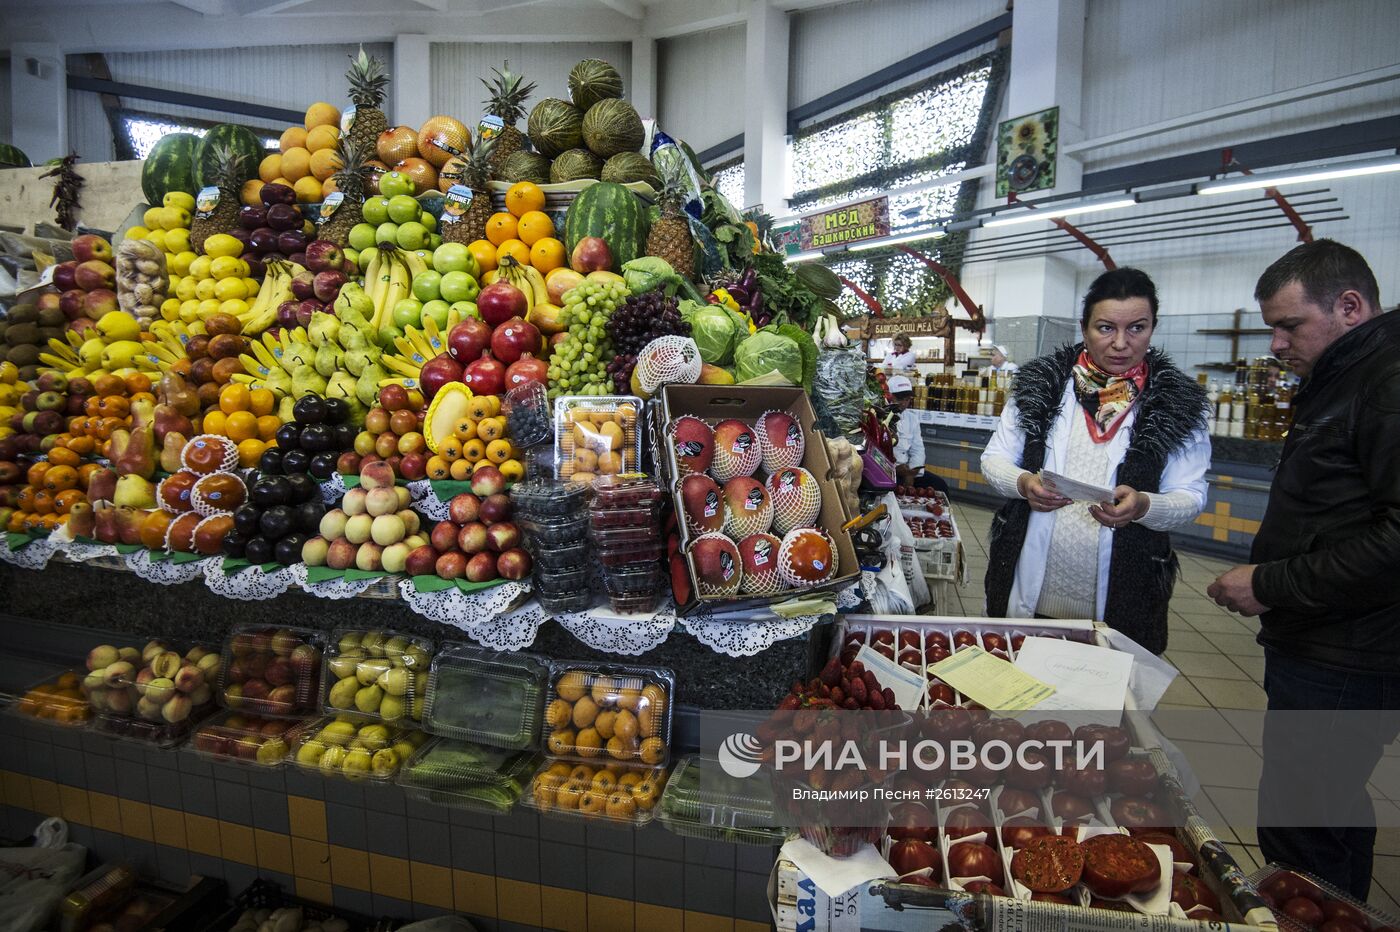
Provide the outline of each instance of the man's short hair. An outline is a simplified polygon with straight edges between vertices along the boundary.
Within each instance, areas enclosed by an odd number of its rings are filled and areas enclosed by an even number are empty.
[[[1294,281],[1300,283],[1308,301],[1330,312],[1337,298],[1347,290],[1357,290],[1376,311],[1380,310],[1379,288],[1374,274],[1361,254],[1350,247],[1330,239],[1322,239],[1297,246],[1269,266],[1259,278],[1254,293],[1257,302],[1267,301]]]

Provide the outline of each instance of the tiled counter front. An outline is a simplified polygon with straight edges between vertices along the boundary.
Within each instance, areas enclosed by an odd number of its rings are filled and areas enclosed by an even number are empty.
[[[0,763],[1,830],[9,838],[24,838],[46,815],[66,818],[72,839],[90,847],[104,860],[124,860],[146,875],[182,883],[192,874],[224,878],[235,893],[260,875],[312,900],[367,914],[412,919],[460,911],[484,930],[559,929],[607,932],[757,931],[771,927],[764,889],[776,850],[683,839],[656,825],[626,831],[542,818],[523,808],[504,818],[481,815],[411,802],[397,786],[363,786],[311,777],[289,768],[257,772],[233,764],[209,764],[187,750],[156,751],[79,731],[62,730],[2,714],[0,732],[6,751]]]

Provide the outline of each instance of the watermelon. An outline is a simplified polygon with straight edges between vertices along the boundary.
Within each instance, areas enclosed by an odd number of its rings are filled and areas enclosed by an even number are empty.
[[[257,175],[259,165],[268,152],[256,134],[249,128],[236,124],[220,124],[209,130],[196,146],[194,154],[193,177],[196,194],[200,188],[215,184],[216,165],[214,151],[216,147],[226,147],[244,156],[242,176],[239,180],[239,184]]]
[[[0,143],[0,168],[25,167],[31,167],[31,162],[22,150],[12,145]]]
[[[579,240],[588,237],[601,237],[610,247],[616,268],[644,254],[648,227],[643,203],[635,194],[620,184],[601,181],[580,191],[567,211],[565,222],[565,236],[566,254],[571,255]]]
[[[197,193],[192,171],[195,151],[200,140],[193,133],[166,133],[151,149],[143,165],[141,184],[147,203],[153,206],[161,206],[165,195],[172,191],[182,191],[192,195]]]

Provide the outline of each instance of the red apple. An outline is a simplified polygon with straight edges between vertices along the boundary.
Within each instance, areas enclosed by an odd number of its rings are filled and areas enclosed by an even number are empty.
[[[484,351],[479,358],[467,364],[460,372],[458,379],[467,385],[474,395],[498,395],[504,393],[506,367],[488,351]],[[426,376],[428,370],[426,365],[419,377]]]
[[[537,353],[541,345],[541,339],[539,331],[535,326],[518,317],[513,317],[502,323],[494,329],[491,342],[491,350],[495,358],[507,366],[517,361],[525,353]]]
[[[316,273],[305,269],[295,274],[291,281],[291,290],[294,296],[299,301],[316,299],[315,287]]]
[[[496,556],[490,553],[482,552],[475,555],[467,562],[466,577],[470,582],[486,582],[497,578]]]
[[[473,521],[461,527],[457,539],[457,545],[466,555],[474,555],[485,551],[490,545],[487,526],[479,521]]]
[[[403,454],[397,468],[404,479],[411,481],[423,479],[426,475],[427,456],[421,452],[411,452]]]
[[[596,237],[583,237],[576,245],[570,258],[570,267],[575,271],[586,274],[596,271],[611,270],[614,262],[611,250],[603,239]]]
[[[448,503],[449,517],[452,523],[463,525],[478,520],[481,515],[482,500],[470,493],[460,493],[452,498]],[[499,520],[499,518],[484,518],[484,520]]]
[[[110,289],[100,287],[95,290],[89,290],[84,299],[84,313],[88,319],[95,321],[99,320],[108,313],[118,310],[118,303],[116,294]]]
[[[412,550],[406,558],[405,571],[408,575],[415,576],[434,575],[438,553],[431,545],[423,545]]]
[[[317,240],[308,244],[305,249],[307,267],[310,271],[318,273],[334,270],[338,271],[343,268],[344,254],[340,247],[331,241]]]
[[[75,259],[80,263],[95,260],[110,262],[113,257],[113,250],[109,241],[102,237],[94,234],[85,234],[74,238],[71,245]]]
[[[505,491],[505,478],[495,466],[484,466],[474,472],[471,479],[472,492],[481,497],[488,497]]]
[[[55,269],[52,281],[54,286],[61,291],[66,291],[76,288],[75,272],[78,262],[74,260],[58,263]]]
[[[59,308],[69,321],[75,320],[84,315],[84,301],[87,294],[80,289],[72,288],[64,291],[60,296]]]
[[[521,290],[508,282],[499,279],[481,290],[477,297],[477,306],[481,319],[493,328],[515,317],[524,318],[529,309],[527,299]]]
[[[80,263],[77,267],[74,274],[75,283],[77,287],[87,291],[91,291],[101,288],[113,288],[115,281],[115,268],[106,261],[98,260],[90,260]]]
[[[314,282],[315,297],[321,301],[328,304],[338,297],[341,286],[348,280],[346,275],[338,269],[328,268],[316,274]],[[339,248],[328,242],[326,245],[339,252]],[[317,240],[312,246],[320,245],[323,241]]]
[[[496,560],[496,567],[500,576],[506,579],[515,580],[523,579],[530,574],[532,567],[532,561],[528,552],[519,547],[514,547],[501,553]]]
[[[458,545],[458,539],[459,527],[450,520],[443,520],[434,525],[429,535],[429,540],[433,548],[440,552],[448,552],[456,550]]]
[[[511,514],[511,499],[504,493],[494,493],[480,501],[479,512],[479,519],[489,525],[506,520]],[[475,520],[478,516],[474,515],[466,520]]]
[[[518,527],[512,522],[507,521],[490,525],[487,529],[488,545],[494,552],[501,553],[519,545],[521,537]]]
[[[484,321],[475,317],[465,319],[453,327],[447,338],[448,353],[460,364],[465,365],[476,360],[489,345],[492,337],[492,328]]]
[[[392,427],[393,423],[393,412],[409,409],[409,396],[405,386],[395,383],[390,383],[381,388],[379,394],[379,404],[390,413],[390,427],[400,433],[413,429],[416,424],[400,431]]]
[[[454,551],[441,554],[436,560],[434,570],[435,574],[444,579],[456,579],[463,578],[467,573],[467,562],[465,557],[460,553]]]
[[[464,376],[463,369],[452,356],[444,352],[425,363],[420,372],[420,383],[425,400],[431,401],[441,386],[451,382],[465,382],[472,389],[474,394],[500,394],[499,388],[492,391],[480,391]]]

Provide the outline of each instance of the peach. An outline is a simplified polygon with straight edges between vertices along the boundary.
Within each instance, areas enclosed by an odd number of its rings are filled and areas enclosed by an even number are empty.
[[[156,677],[173,679],[182,666],[182,661],[180,655],[173,651],[166,650],[162,652],[151,661],[151,668]]]
[[[87,667],[89,671],[100,670],[119,660],[119,654],[116,648],[110,645],[99,645],[91,650],[87,658]]]
[[[373,462],[362,466],[360,474],[361,487],[367,490],[372,490],[378,488],[393,488],[395,484],[395,478],[393,468],[384,462]]]
[[[184,695],[176,695],[168,700],[161,708],[161,716],[170,723],[178,723],[184,721],[189,717],[192,706],[190,698]]]
[[[301,642],[300,638],[285,629],[281,629],[272,636],[271,650],[278,656],[289,656]]]
[[[205,682],[203,673],[195,665],[185,665],[180,668],[173,680],[175,687],[182,693],[191,693]]]
[[[362,487],[347,490],[342,500],[342,509],[345,515],[353,516],[366,513],[368,491]]]
[[[108,687],[118,687],[132,680],[135,674],[135,669],[131,662],[120,660],[106,666],[104,676],[104,685]]]

